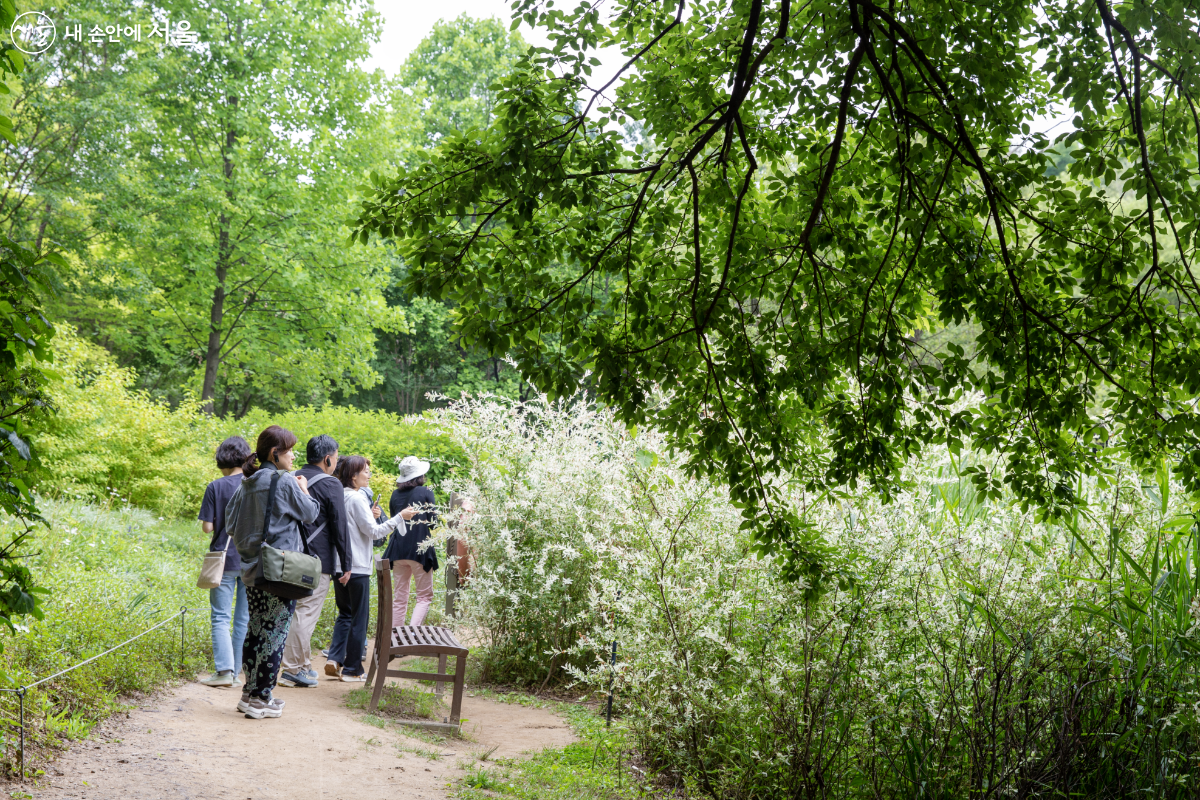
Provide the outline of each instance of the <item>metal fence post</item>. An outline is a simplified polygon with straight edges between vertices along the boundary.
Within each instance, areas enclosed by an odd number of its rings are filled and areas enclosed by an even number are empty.
[[[19,752],[20,774],[22,782],[25,777],[25,746],[24,703],[26,688],[21,686],[17,691],[19,701],[20,715],[20,739]]]
[[[613,616],[614,638],[611,644],[611,658],[610,665],[611,669],[606,714],[606,727],[611,727],[612,710],[613,702],[613,691],[615,680],[615,668],[617,648],[616,628],[618,621],[618,614],[616,606],[614,606]],[[621,598],[621,590],[617,591],[617,603]]]

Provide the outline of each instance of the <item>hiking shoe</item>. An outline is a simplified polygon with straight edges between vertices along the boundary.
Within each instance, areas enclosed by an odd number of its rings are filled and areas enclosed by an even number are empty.
[[[306,676],[315,684],[317,683],[318,679],[318,674],[315,670],[310,667],[303,671]]]
[[[350,675],[343,672],[339,676],[340,681],[345,682],[363,683],[366,679],[364,674]]]
[[[299,688],[312,688],[317,686],[317,681],[308,677],[306,670],[298,670],[295,672],[285,671],[280,675],[279,683],[284,686]]]
[[[341,665],[333,661],[327,661],[324,668],[325,674],[334,677],[340,677],[342,668]]]
[[[277,718],[281,716],[283,708],[283,703],[272,698],[265,700],[258,698],[251,698],[244,713],[246,718],[258,719],[269,718]]]
[[[203,685],[214,687],[229,687],[234,685],[234,677],[232,671],[222,671],[212,674],[208,679],[199,682]]]

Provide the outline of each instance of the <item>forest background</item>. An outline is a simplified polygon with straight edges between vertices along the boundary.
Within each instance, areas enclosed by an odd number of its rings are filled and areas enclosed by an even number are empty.
[[[31,61],[5,102],[19,146],[3,150],[0,168],[10,178],[0,196],[0,225],[12,239],[58,250],[64,262],[49,267],[42,308],[51,320],[72,325],[83,338],[103,346],[151,397],[177,406],[194,396],[220,417],[240,418],[254,408],[276,411],[328,403],[408,414],[430,407],[428,391],[453,397],[484,390],[511,397],[528,391],[504,361],[456,343],[451,330],[452,307],[405,293],[405,265],[388,246],[349,247],[343,218],[371,172],[390,170],[451,132],[486,126],[492,117],[492,85],[526,49],[522,40],[498,21],[462,19],[437,25],[394,78],[361,67],[383,25],[374,7],[345,1],[319,8],[296,2],[260,6],[159,3],[159,16],[188,21],[202,46],[176,46],[119,32],[137,22],[148,31],[153,19],[138,19],[128,3],[100,2],[53,12],[60,27],[81,26],[82,41],[66,41]]]
[[[493,191],[556,192],[569,215],[602,207],[560,180],[558,153],[514,167],[529,136],[523,103],[544,100],[541,73],[507,74],[525,47],[501,22],[461,19],[437,26],[393,80],[359,66],[379,31],[379,15],[360,3],[158,4],[154,13],[191,21],[196,48],[107,33],[135,22],[126,6],[104,0],[66,13],[82,38],[30,61],[0,49],[5,91],[0,290],[0,490],[6,548],[0,552],[0,615],[11,627],[2,678],[12,687],[85,659],[196,598],[189,567],[205,545],[192,516],[219,438],[279,421],[301,436],[333,431],[347,451],[374,456],[382,492],[392,457],[413,452],[433,457],[438,490],[459,489],[481,500],[470,534],[479,563],[461,604],[465,622],[487,642],[472,654],[487,679],[533,688],[571,684],[616,691],[648,784],[714,797],[1197,796],[1196,741],[1200,741],[1200,542],[1194,490],[1180,484],[1165,454],[1143,449],[1139,463],[1083,440],[1058,442],[1091,470],[1045,470],[1078,501],[1054,517],[1015,488],[986,478],[1004,469],[999,451],[964,449],[958,435],[924,444],[886,428],[910,399],[886,373],[864,399],[890,402],[873,454],[898,441],[893,497],[833,476],[819,494],[802,481],[780,482],[779,505],[804,530],[820,532],[822,584],[808,583],[764,544],[736,493],[737,462],[715,414],[678,391],[679,418],[708,430],[634,425],[599,381],[601,404],[538,398],[499,357],[455,340],[456,305],[408,294],[405,286],[439,279],[446,233],[475,246],[528,248],[524,258],[487,258],[460,263],[457,297],[475,304],[467,324],[508,335],[533,296],[525,279],[582,282],[543,236],[576,235],[583,250],[601,242],[586,225],[530,224],[531,203],[516,203],[505,228],[464,209],[511,204]],[[1015,376],[1074,379],[1053,339],[989,340],[966,313],[935,319],[923,305],[941,260],[897,322],[889,300],[881,324],[907,346],[950,342],[964,387],[980,389],[973,342],[1002,367],[988,403],[948,382],[926,397],[957,421],[1009,400]],[[178,675],[174,631],[31,694],[34,734],[49,745],[81,734],[126,694]],[[1100,195],[1091,212],[1105,224],[1122,184],[1058,149],[1022,174],[1034,181],[1063,174],[1054,202]],[[538,382],[578,390],[592,331],[564,335],[562,310],[554,325],[516,342],[515,357],[544,349],[551,368]],[[1193,315],[1179,314],[1175,434],[1191,425]],[[378,207],[370,226],[342,219],[365,194],[391,201],[428,176],[438,209]],[[600,137],[580,132],[574,159],[598,146],[652,151],[655,141],[617,114]],[[1037,259],[1048,298],[1075,301],[1076,266]],[[570,118],[577,95],[563,82],[536,117],[549,127]],[[609,281],[592,281],[577,323],[604,322]],[[567,51],[597,21],[545,14],[564,30],[555,58]],[[186,672],[207,666],[207,637],[192,631],[181,644]],[[621,343],[649,375],[663,363],[691,379],[703,372]],[[1145,327],[1106,332],[1130,349],[1129,371],[1141,369]],[[441,181],[459,159],[496,167],[482,179]],[[1191,154],[1170,142],[1187,201],[1195,195]],[[730,30],[706,28],[701,16],[687,20],[728,59]],[[682,17],[636,34],[686,49],[688,37],[663,38]],[[653,171],[603,153],[595,161],[617,175]],[[836,354],[788,347],[800,366],[831,363]],[[691,221],[700,255],[699,179],[691,172]],[[764,391],[734,408],[757,413],[781,396]],[[847,280],[868,297],[840,308],[856,320],[875,284]],[[1110,291],[1127,289],[1125,272],[1096,270]],[[1052,420],[1065,406],[1052,391],[1036,407]],[[823,447],[788,428],[770,442]],[[882,348],[916,375],[932,365]],[[990,323],[1002,332],[1025,320],[1006,311]],[[1140,406],[1122,406],[1116,430],[1127,431]],[[1097,403],[1079,401],[1070,423],[1086,421]],[[404,235],[422,270],[394,249]],[[609,377],[644,374],[610,360]],[[898,297],[916,256],[894,275]],[[599,185],[591,167],[569,177]],[[633,325],[631,333],[662,336],[654,326]],[[974,302],[1004,283],[985,280]],[[678,71],[661,61],[662,87]],[[976,225],[978,211],[947,216]],[[1142,255],[1130,217],[1130,252]],[[690,464],[672,447],[692,444]],[[1151,337],[1151,386],[1159,339]],[[646,101],[655,115],[677,106]]]

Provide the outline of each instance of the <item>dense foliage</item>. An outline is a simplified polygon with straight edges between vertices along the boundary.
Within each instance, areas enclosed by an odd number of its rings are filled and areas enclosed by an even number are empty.
[[[885,496],[899,496],[907,459],[933,443],[1004,455],[969,473],[979,491],[998,498],[1005,487],[1054,519],[1073,513],[1079,476],[1102,472],[1118,446],[1142,469],[1168,453],[1188,487],[1200,488],[1200,420],[1193,407],[1200,374],[1200,284],[1194,270],[1200,209],[1200,18],[1193,3],[1090,0],[977,4],[946,0],[898,4],[772,0],[582,3],[565,10],[539,0],[519,0],[515,14],[545,29],[554,46],[531,55],[502,81],[493,124],[452,137],[378,184],[359,209],[358,238],[394,240],[409,264],[414,291],[457,303],[466,340],[514,356],[522,372],[541,390],[569,397],[587,370],[598,395],[629,424],[653,424],[690,455],[690,469],[727,481],[765,551],[789,554],[789,575],[822,576],[825,566],[778,478],[783,475],[812,491],[866,483]],[[951,341],[931,351],[917,332],[969,323],[979,328],[969,351]],[[618,71],[592,76],[595,50],[617,46],[628,60]],[[1067,111],[1074,119],[1054,139],[1032,128],[1039,119]],[[982,392],[987,402],[960,409],[953,401],[964,392]]]
[[[828,538],[840,574],[854,579],[813,601],[797,584],[783,581],[777,563],[759,557],[724,489],[686,476],[681,463],[662,454],[663,438],[651,432],[629,433],[611,414],[576,405],[458,403],[444,421],[472,458],[461,488],[478,496],[478,516],[465,529],[475,555],[474,574],[460,600],[466,626],[485,635],[481,657],[494,677],[536,686],[570,677],[601,693],[612,684],[647,765],[689,796],[851,798],[1008,796],[1031,797],[1193,797],[1200,788],[1194,768],[1200,696],[1200,536],[1193,506],[1163,467],[1146,483],[1127,470],[1106,489],[1084,481],[1078,513],[1056,525],[1040,522],[1008,495],[998,501],[977,493],[962,469],[989,457],[934,449],[904,467],[909,487],[887,505],[865,492],[832,504],[796,488],[787,498],[794,511]],[[611,641],[618,641],[618,668],[609,668]]]
[[[160,37],[60,43],[35,60],[19,93],[9,100],[18,136],[29,134],[35,147],[4,165],[28,184],[22,196],[6,196],[9,228],[28,238],[62,240],[72,263],[56,275],[61,290],[51,309],[123,357],[158,395],[177,401],[191,390],[219,414],[239,414],[253,405],[280,407],[323,400],[331,390],[376,382],[367,357],[374,343],[372,329],[396,330],[404,316],[381,296],[395,261],[382,247],[349,252],[340,246],[348,231],[327,209],[331,199],[351,197],[357,183],[392,152],[384,76],[360,68],[382,23],[373,8],[356,3],[212,4],[173,0],[136,9],[142,25],[188,22],[197,44],[164,44]],[[129,5],[107,1],[56,13],[84,27],[131,24]]]
[[[412,160],[421,149],[457,134],[487,126],[493,120],[498,99],[494,85],[514,67],[527,48],[520,36],[492,18],[476,20],[464,15],[454,20],[439,22],[407,58],[397,79],[404,90],[397,94],[397,116],[407,121],[406,139],[397,157],[401,164]],[[499,355],[459,342],[454,326],[454,306],[414,294],[407,286],[407,267],[400,261],[384,294],[390,304],[404,309],[406,328],[394,331],[378,330],[373,366],[380,376],[379,384],[345,396],[346,401],[358,407],[390,410],[403,414],[418,412],[434,405],[425,395],[432,392],[450,397],[486,392],[513,396],[530,391],[516,370]]]
[[[58,413],[46,418],[32,439],[38,449],[36,463],[24,475],[44,494],[134,505],[167,517],[192,516],[198,511],[206,483],[220,476],[213,459],[216,446],[225,437],[239,434],[252,444],[261,430],[271,424],[281,424],[298,435],[297,468],[304,464],[304,443],[312,436],[326,432],[339,441],[342,453],[368,455],[374,462],[372,485],[386,502],[394,480],[396,460],[412,454],[432,462],[430,473],[434,482],[444,479],[463,458],[460,449],[418,417],[402,418],[384,411],[366,412],[344,407],[300,408],[282,414],[256,409],[239,420],[214,418],[201,413],[200,403],[194,396],[172,408],[139,387],[135,371],[117,366],[110,353],[61,327],[52,347],[60,379],[46,387]]]
[[[409,415],[434,405],[425,393],[520,392],[519,374],[500,357],[462,346],[453,332],[450,306],[414,296],[402,286],[406,267],[390,248],[345,248],[347,229],[337,208],[353,197],[372,170],[385,170],[446,133],[490,122],[495,97],[490,88],[527,49],[500,21],[464,18],[437,24],[394,79],[360,65],[381,32],[380,14],[368,3],[216,6],[173,0],[130,8],[127,2],[99,1],[48,12],[59,24],[95,28],[188,21],[198,45],[164,45],[160,38],[64,41],[34,59],[9,96],[0,96],[0,126],[10,116],[21,148],[0,148],[0,228],[17,240],[57,246],[69,257],[46,274],[55,291],[42,295],[48,317],[68,323],[135,369],[139,387],[174,404],[197,394],[220,416],[242,416],[254,407],[278,410],[333,401]]]
[[[212,421],[201,414],[195,400],[172,409],[138,388],[135,370],[117,367],[110,353],[62,326],[55,339],[54,350],[60,379],[49,387],[57,411],[43,422],[34,439],[38,449],[36,465],[30,476],[42,493],[97,501],[131,504],[172,518],[197,511],[206,483],[219,475],[212,457],[212,440],[217,434]]]
[[[40,596],[45,593],[21,559],[21,550],[33,524],[40,519],[34,498],[21,473],[31,457],[30,438],[31,420],[44,413],[49,404],[45,386],[52,375],[49,365],[52,359],[49,344],[54,328],[43,315],[37,290],[44,287],[45,269],[52,263],[63,263],[58,254],[31,250],[8,237],[0,235],[0,519],[11,518],[18,524],[0,547],[0,618],[11,632],[14,628],[13,618],[28,615],[41,619]],[[25,69],[24,55],[10,43],[0,43],[0,94],[11,94],[11,85]],[[0,116],[0,158],[11,154],[17,142],[10,119]],[[15,6],[8,1],[0,3],[0,28],[10,29],[18,16]]]

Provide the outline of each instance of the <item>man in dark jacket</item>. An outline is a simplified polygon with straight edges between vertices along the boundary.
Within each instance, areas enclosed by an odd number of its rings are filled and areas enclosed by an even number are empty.
[[[282,670],[279,683],[284,686],[311,688],[318,684],[317,675],[311,664],[311,638],[333,577],[345,583],[350,573],[334,575],[334,557],[336,553],[339,564],[351,564],[343,488],[341,482],[332,476],[338,461],[338,443],[330,436],[323,434],[310,439],[306,446],[307,465],[296,473],[307,478],[310,495],[320,504],[321,514],[304,531],[309,553],[322,561],[322,574],[319,585],[311,596],[297,600],[282,659]]]

